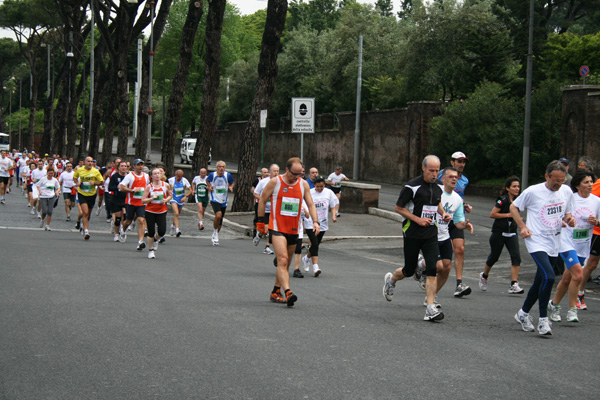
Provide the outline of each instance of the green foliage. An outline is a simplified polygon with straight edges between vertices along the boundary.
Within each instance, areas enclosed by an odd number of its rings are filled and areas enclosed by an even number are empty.
[[[536,65],[539,67],[540,71],[545,77],[563,82],[572,84],[580,82],[579,68],[583,65],[587,65],[591,71],[596,71],[600,70],[600,33],[580,36],[568,32],[564,34],[554,34],[550,35]]]
[[[247,61],[243,60],[236,61],[228,70],[229,84],[227,84],[226,78],[223,79],[220,86],[218,117],[220,127],[230,121],[241,121],[246,120],[250,117],[252,100],[258,76],[258,52]],[[226,100],[226,94],[229,86],[229,101]]]
[[[286,23],[286,29],[290,31],[303,27],[308,27],[319,32],[329,29],[333,29],[338,21],[339,17],[338,1],[334,0],[313,0],[305,2],[302,0],[291,0],[288,9],[289,17]]]

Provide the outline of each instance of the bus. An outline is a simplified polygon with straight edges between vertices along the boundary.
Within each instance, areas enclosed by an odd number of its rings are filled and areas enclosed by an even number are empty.
[[[10,149],[10,135],[4,133],[0,133],[0,150],[4,150],[9,151]]]

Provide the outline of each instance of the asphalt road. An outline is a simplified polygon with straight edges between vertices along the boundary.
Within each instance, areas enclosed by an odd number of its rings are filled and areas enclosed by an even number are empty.
[[[0,398],[13,399],[282,399],[416,399],[597,398],[596,382],[600,369],[596,352],[600,315],[598,301],[580,315],[581,323],[555,323],[552,338],[524,332],[512,317],[523,301],[523,296],[508,296],[505,285],[492,286],[485,294],[478,291],[460,300],[452,296],[453,285],[447,285],[439,296],[446,318],[438,324],[424,321],[423,293],[412,279],[398,284],[393,302],[385,302],[381,293],[384,273],[395,268],[400,253],[398,239],[340,240],[326,243],[320,254],[323,273],[319,278],[292,279],[292,288],[300,299],[293,308],[271,303],[267,297],[275,279],[271,256],[264,255],[237,231],[224,231],[219,248],[210,246],[209,234],[170,240],[158,250],[156,260],[148,260],[145,252],[136,252],[134,242],[113,243],[105,222],[97,217],[92,222],[92,239],[87,242],[66,223],[59,205],[52,233],[40,230],[36,218],[12,194],[0,213],[0,244],[4,256],[0,266]]]

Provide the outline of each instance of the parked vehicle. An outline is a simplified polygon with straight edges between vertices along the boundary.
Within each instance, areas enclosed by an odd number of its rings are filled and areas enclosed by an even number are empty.
[[[196,145],[197,139],[193,138],[183,138],[181,144],[180,151],[181,163],[184,164],[186,163],[191,164],[193,157],[194,150]],[[211,152],[209,149],[208,164],[211,164]]]
[[[0,150],[4,150],[9,151],[10,149],[10,135],[4,133],[0,133]]]

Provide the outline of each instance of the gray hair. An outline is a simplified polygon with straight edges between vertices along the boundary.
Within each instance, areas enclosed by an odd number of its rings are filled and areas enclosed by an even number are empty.
[[[433,155],[429,155],[425,156],[422,162],[422,166],[426,168],[430,160],[437,161],[437,163],[441,165],[440,160],[437,156]]]
[[[580,157],[578,161],[578,166],[580,163],[584,163],[586,169],[590,171],[593,171],[594,169],[594,164],[593,160],[589,157],[583,156],[584,157]]]
[[[567,171],[565,167],[562,163],[557,160],[554,160],[547,165],[546,169],[546,173],[550,176],[553,171],[560,171],[566,173]]]

